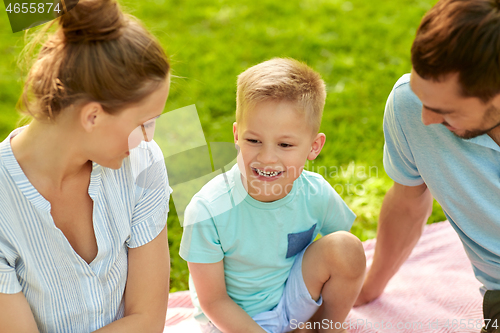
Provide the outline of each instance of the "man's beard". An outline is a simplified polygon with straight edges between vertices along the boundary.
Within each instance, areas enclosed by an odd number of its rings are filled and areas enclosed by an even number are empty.
[[[500,126],[500,121],[499,123],[492,127],[486,130],[468,130],[464,133],[460,135],[458,135],[457,133],[453,133],[457,136],[463,139],[471,139],[488,133],[494,129]]]
[[[458,134],[454,132],[451,132],[455,135],[460,138],[465,139],[471,139],[482,135],[487,134],[494,129],[500,126],[500,121],[497,120],[497,123],[493,126],[492,126],[487,129],[481,129],[467,130],[462,134]],[[486,122],[492,118],[500,118],[500,112],[496,107],[492,106],[485,112],[484,121],[482,122]],[[449,127],[449,123],[443,122],[444,125],[448,125]]]

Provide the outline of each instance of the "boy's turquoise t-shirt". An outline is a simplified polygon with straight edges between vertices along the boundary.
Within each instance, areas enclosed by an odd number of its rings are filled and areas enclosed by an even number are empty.
[[[342,230],[348,231],[356,217],[327,181],[319,174],[303,171],[293,184],[292,190],[282,199],[268,203],[258,201],[249,196],[242,184],[239,167],[235,165],[230,171],[214,178],[197,193],[186,208],[184,220],[184,229],[180,249],[180,256],[188,262],[201,263],[214,263],[224,260],[225,281],[228,295],[251,316],[270,310],[278,304],[296,254],[305,248],[319,233],[323,235]]]

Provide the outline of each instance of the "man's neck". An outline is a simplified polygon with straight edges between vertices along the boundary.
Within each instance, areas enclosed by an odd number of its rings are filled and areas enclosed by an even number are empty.
[[[488,134],[500,147],[500,125],[489,132],[488,133]]]

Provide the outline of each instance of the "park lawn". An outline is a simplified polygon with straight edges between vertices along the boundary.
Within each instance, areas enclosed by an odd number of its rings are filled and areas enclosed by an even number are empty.
[[[273,0],[232,1],[184,0],[164,0],[142,1],[122,0],[123,7],[142,20],[147,27],[160,41],[170,56],[173,75],[170,94],[166,107],[166,112],[192,104],[196,105],[207,142],[232,141],[232,125],[234,121],[236,76],[250,66],[274,57],[291,57],[305,62],[320,72],[327,85],[328,94],[321,129],[327,136],[327,142],[319,157],[306,165],[307,169],[320,173],[327,179],[357,215],[352,232],[362,240],[375,237],[378,217],[383,196],[393,183],[385,174],[382,163],[383,139],[382,121],[386,99],[397,79],[411,69],[409,52],[414,35],[423,14],[434,4],[435,0],[400,0],[370,1],[310,0],[278,2]],[[23,33],[12,34],[5,13],[0,16],[0,137],[4,138],[15,126],[18,118],[14,107],[22,89],[21,74],[16,68],[16,58],[23,46]],[[188,265],[177,255],[182,231],[176,215],[175,203],[171,202],[168,223],[172,265],[171,291],[187,289]],[[437,203],[429,222],[440,221],[446,219]]]

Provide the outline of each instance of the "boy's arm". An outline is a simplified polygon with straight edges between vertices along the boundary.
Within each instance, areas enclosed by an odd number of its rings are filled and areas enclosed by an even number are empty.
[[[189,270],[193,280],[201,307],[206,316],[213,322],[218,329],[225,333],[242,332],[250,332],[261,333],[265,332],[247,313],[228,296],[225,283],[223,260],[216,263],[205,264],[188,262]]]

